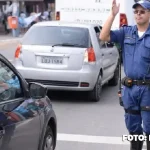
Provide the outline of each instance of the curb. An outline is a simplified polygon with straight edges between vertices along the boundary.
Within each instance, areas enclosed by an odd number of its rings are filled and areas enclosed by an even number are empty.
[[[12,42],[19,41],[23,38],[15,38],[17,39],[12,39],[0,40],[0,43]]]
[[[17,39],[12,39],[0,40],[0,46],[5,46],[9,44],[17,43],[23,38],[15,38]]]

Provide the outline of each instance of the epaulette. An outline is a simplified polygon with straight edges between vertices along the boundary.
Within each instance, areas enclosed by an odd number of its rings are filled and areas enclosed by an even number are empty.
[[[132,27],[130,26],[129,26],[125,24],[124,24],[120,27]]]

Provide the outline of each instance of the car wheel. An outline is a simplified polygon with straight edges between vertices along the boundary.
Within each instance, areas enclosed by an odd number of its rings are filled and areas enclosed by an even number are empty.
[[[110,80],[109,79],[108,85],[113,86],[117,86],[118,85],[119,75],[119,66],[117,66],[117,68],[115,70],[113,78]]]
[[[54,136],[52,131],[50,127],[48,126],[45,134],[44,139],[42,150],[54,150]]]
[[[93,90],[89,92],[89,99],[92,101],[96,102],[100,101],[102,88],[102,78],[101,74],[99,74],[96,84]]]

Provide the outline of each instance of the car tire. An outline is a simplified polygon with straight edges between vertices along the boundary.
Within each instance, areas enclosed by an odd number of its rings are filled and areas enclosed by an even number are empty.
[[[54,136],[51,128],[48,126],[46,130],[46,132],[44,138],[42,149],[43,150],[54,150],[55,149],[54,146],[54,142],[55,144],[54,140]]]
[[[96,84],[93,90],[89,92],[89,97],[90,101],[96,102],[100,101],[101,97],[102,85],[102,78],[101,74],[99,74]]]
[[[117,69],[116,67],[113,78],[110,80],[109,79],[108,85],[113,86],[117,86],[118,85],[119,77],[119,65],[117,65]]]

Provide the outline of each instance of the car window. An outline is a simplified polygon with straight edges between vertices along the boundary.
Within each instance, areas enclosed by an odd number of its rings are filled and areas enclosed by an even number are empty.
[[[32,28],[25,34],[25,35],[22,41],[22,44],[25,45],[52,45],[66,43],[74,45],[81,45],[81,47],[83,47],[88,48],[89,46],[90,41],[89,30],[86,28],[75,27],[57,26],[36,26]]]
[[[105,42],[101,41],[99,38],[100,33],[100,29],[98,27],[94,27],[94,28],[98,42],[101,48],[106,48],[106,46]]]
[[[18,98],[23,97],[23,94],[21,86],[19,79],[9,67],[1,61],[0,62],[0,102],[14,99]]]

